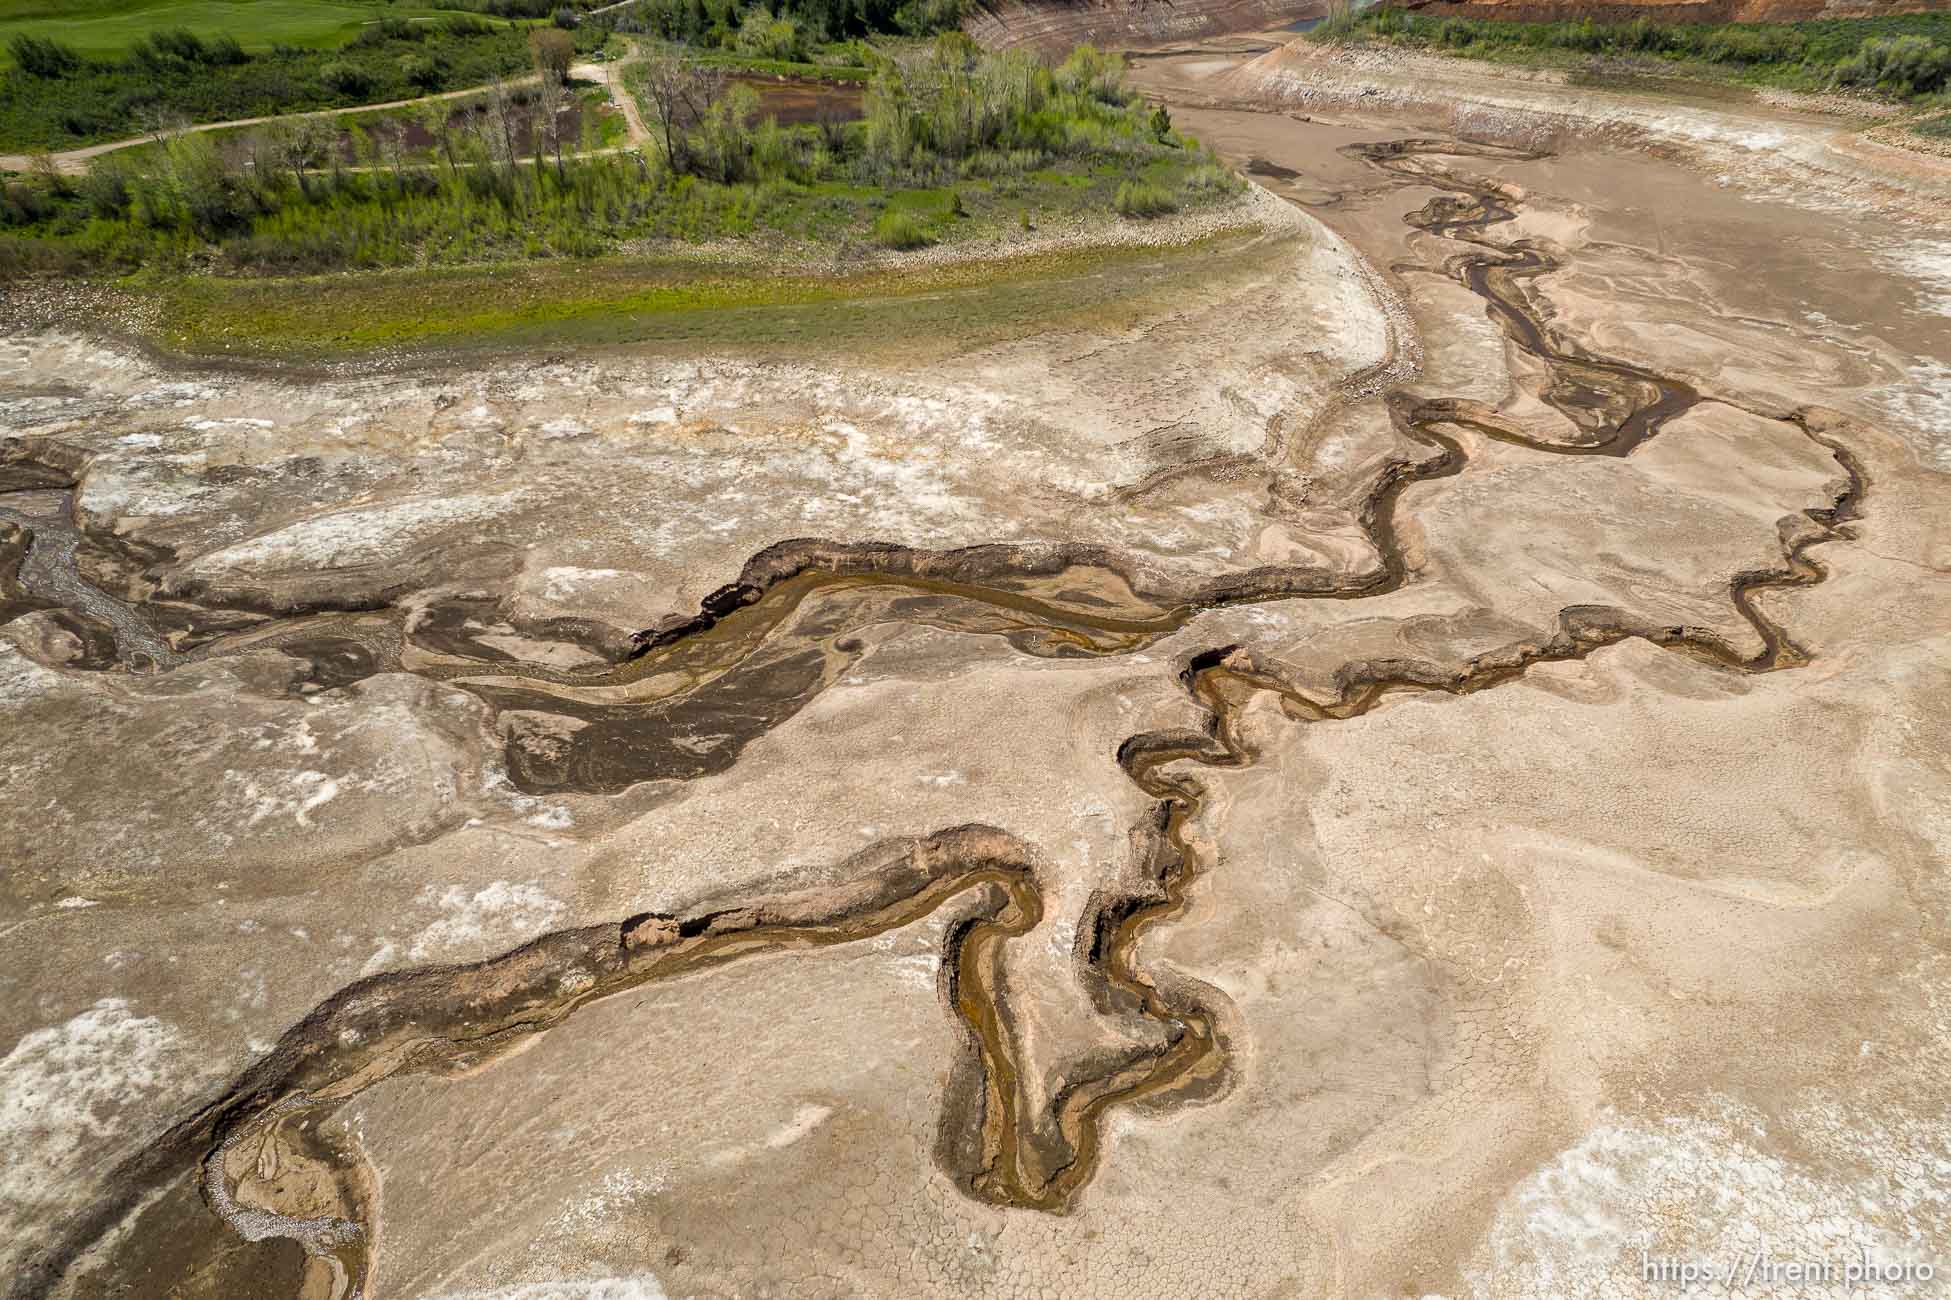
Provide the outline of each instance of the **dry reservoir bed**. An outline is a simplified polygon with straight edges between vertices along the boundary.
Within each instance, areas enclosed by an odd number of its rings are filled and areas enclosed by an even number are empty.
[[[11,1294],[345,1297],[1669,1295],[1645,1261],[1831,1260],[1950,1265],[1947,705],[1950,313],[1915,185],[1867,196],[1818,175],[1788,197],[1714,153],[1434,119],[1423,106],[1244,112],[1238,61],[1199,52],[1148,70],[1192,128],[1262,180],[1254,225],[1166,295],[1137,270],[1123,306],[899,357],[662,354],[643,347],[301,372],[185,366],[70,332],[13,335],[0,355],[0,945],[1,1260]]]

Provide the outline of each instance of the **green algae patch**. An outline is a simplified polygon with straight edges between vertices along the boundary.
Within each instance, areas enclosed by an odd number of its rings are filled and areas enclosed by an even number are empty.
[[[615,257],[578,261],[284,278],[182,277],[129,286],[156,304],[151,340],[166,350],[191,356],[307,361],[380,353],[509,350],[548,346],[632,345],[678,352],[721,350],[782,354],[917,356],[941,354],[1063,323],[1136,321],[1149,309],[1258,258],[1268,243],[1255,227],[1238,227],[1167,247],[1122,244],[1050,249],[1008,256],[815,274],[763,265],[728,266],[683,259]]]

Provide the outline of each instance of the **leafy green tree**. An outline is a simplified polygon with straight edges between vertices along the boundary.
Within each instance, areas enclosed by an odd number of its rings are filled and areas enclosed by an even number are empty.
[[[335,94],[351,98],[358,98],[369,94],[375,84],[372,74],[361,65],[349,62],[328,63],[320,69],[318,75],[320,83]]]
[[[23,34],[14,36],[8,43],[8,51],[16,67],[29,76],[47,79],[64,77],[81,66],[80,56],[70,47],[47,37]]]
[[[445,75],[441,63],[435,58],[422,54],[409,54],[400,60],[401,71],[408,83],[418,90],[431,93],[440,89],[444,83]]]
[[[559,80],[567,77],[575,55],[574,39],[565,31],[552,29],[535,29],[529,34],[528,44],[536,70],[545,77],[553,76]]]

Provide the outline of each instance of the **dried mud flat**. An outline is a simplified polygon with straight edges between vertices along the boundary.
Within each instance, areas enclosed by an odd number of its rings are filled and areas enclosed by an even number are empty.
[[[1260,233],[1175,301],[906,369],[619,353],[311,374],[180,366],[53,331],[0,341],[0,865],[0,1124],[0,1269],[13,1296],[541,1297],[968,1295],[1641,1295],[1640,1251],[1662,1257],[1938,1261],[1951,1239],[1951,986],[1945,952],[1951,602],[1951,293],[1932,269],[1929,177],[1862,185],[1822,168],[1799,120],[1751,167],[1723,132],[1654,147],[1505,106],[1496,122],[1357,92],[1298,111],[1244,58],[1191,50],[1145,66],[1182,120],[1257,177]]]

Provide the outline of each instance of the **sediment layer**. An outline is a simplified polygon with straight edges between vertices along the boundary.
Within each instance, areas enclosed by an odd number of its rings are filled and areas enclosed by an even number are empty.
[[[1811,408],[1759,415],[1824,448],[1838,466],[1831,503],[1782,521],[1780,564],[1734,577],[1727,597],[1762,645],[1745,654],[1711,631],[1651,623],[1622,608],[1564,608],[1551,637],[1487,654],[1461,670],[1405,660],[1349,662],[1329,699],[1310,695],[1235,645],[1216,646],[1188,657],[1180,680],[1205,724],[1130,736],[1117,759],[1152,807],[1133,835],[1145,848],[1144,888],[1094,896],[1078,929],[1074,975],[1104,1010],[1152,1026],[1156,1044],[1072,1076],[1045,1106],[1030,1101],[1019,1071],[1017,1032],[996,972],[999,950],[1044,915],[1043,864],[1033,846],[993,826],[969,825],[878,845],[838,870],[843,886],[743,895],[679,914],[647,914],[554,932],[488,962],[387,973],[352,985],[317,1008],[217,1098],[114,1173],[116,1191],[10,1287],[9,1295],[37,1295],[155,1189],[202,1170],[206,1200],[234,1221],[225,1157],[243,1139],[278,1141],[279,1121],[297,1107],[317,1116],[400,1072],[458,1073],[481,1067],[598,999],[655,981],[700,975],[743,957],[856,943],[947,908],[938,995],[963,1028],[981,1086],[945,1100],[940,1154],[966,1194],[1002,1207],[1064,1213],[1087,1191],[1101,1161],[1103,1124],[1118,1107],[1208,1100],[1229,1085],[1223,994],[1156,980],[1136,958],[1142,937],[1182,914],[1191,886],[1214,862],[1186,830],[1201,814],[1200,768],[1242,767],[1256,758],[1237,725],[1241,709],[1268,694],[1296,721],[1351,720],[1403,691],[1475,693],[1629,638],[1645,639],[1743,674],[1799,667],[1809,656],[1752,598],[1761,590],[1818,583],[1827,574],[1808,549],[1847,536],[1867,486],[1842,417]],[[868,624],[909,617],[1002,636],[1035,653],[1090,656],[1131,654],[1216,605],[1283,599],[1365,599],[1397,591],[1415,575],[1397,531],[1404,488],[1460,473],[1468,461],[1461,432],[1553,455],[1627,457],[1695,406],[1725,398],[1555,337],[1522,288],[1558,264],[1541,245],[1490,237],[1520,206],[1510,189],[1447,171],[1445,157],[1524,158],[1518,151],[1414,138],[1358,147],[1356,153],[1395,184],[1434,186],[1446,195],[1407,216],[1412,226],[1466,247],[1445,270],[1482,301],[1510,344],[1550,370],[1542,396],[1576,431],[1556,441],[1525,431],[1482,402],[1388,394],[1385,407],[1399,437],[1427,454],[1390,460],[1372,480],[1357,516],[1379,564],[1353,576],[1315,567],[1273,565],[1191,582],[1161,575],[1140,559],[1108,547],[994,545],[943,551],[805,540],[769,547],[690,619],[644,630],[632,652],[608,646],[609,663],[581,673],[480,656],[458,620],[406,628],[391,651],[361,659],[336,650],[331,614],[296,614],[302,636],[254,626],[238,643],[314,655],[312,678],[332,682],[387,666],[415,668],[475,693],[492,708],[559,714],[584,725],[545,766],[508,754],[525,789],[609,793],[647,779],[687,779],[730,763],[738,750],[686,768],[656,754],[655,737],[687,734],[673,710],[746,707],[746,739],[778,724],[846,670],[852,639]],[[352,1193],[331,1214],[250,1219],[250,1231],[293,1236],[336,1261],[346,1293],[359,1293],[373,1231]],[[578,697],[675,672],[678,685],[653,701],[578,703]],[[1093,589],[1118,589],[1131,604],[1107,617]],[[219,636],[191,656],[216,659],[237,648]],[[64,595],[60,578],[42,577],[44,600]],[[600,756],[642,745],[629,763]]]

